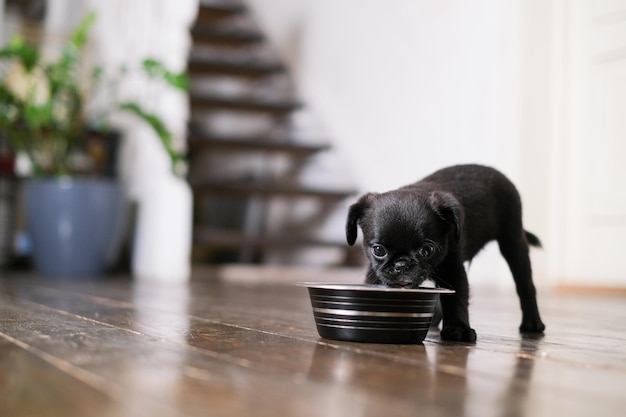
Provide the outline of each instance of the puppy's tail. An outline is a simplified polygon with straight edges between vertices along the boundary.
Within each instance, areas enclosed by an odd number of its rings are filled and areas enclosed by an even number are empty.
[[[529,245],[540,248],[542,247],[541,241],[540,240],[537,236],[530,232],[526,231],[524,231],[527,241]]]

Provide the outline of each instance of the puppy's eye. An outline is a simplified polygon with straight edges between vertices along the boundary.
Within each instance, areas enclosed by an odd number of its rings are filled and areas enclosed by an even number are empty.
[[[434,254],[435,250],[435,246],[430,243],[426,243],[418,250],[418,254],[423,258],[427,258],[431,257]]]
[[[379,245],[374,245],[371,247],[371,251],[373,255],[373,256],[380,259],[385,257],[387,255],[387,251],[386,250],[383,246]]]

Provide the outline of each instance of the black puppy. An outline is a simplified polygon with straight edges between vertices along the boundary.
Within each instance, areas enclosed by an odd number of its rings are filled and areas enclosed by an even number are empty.
[[[440,170],[418,182],[389,192],[365,194],[350,207],[346,227],[347,242],[352,245],[356,242],[358,224],[362,229],[364,251],[370,263],[365,282],[395,287],[415,288],[435,283],[443,287],[452,287],[457,293],[441,297],[443,320],[441,336],[444,340],[475,342],[476,334],[469,324],[468,305],[469,287],[463,262],[471,260],[489,241],[495,240],[513,275],[522,310],[521,332],[543,332],[545,328],[538,311],[529,255],[529,245],[540,246],[539,238],[523,229],[521,199],[514,185],[502,174],[494,169],[477,165],[460,165]]]

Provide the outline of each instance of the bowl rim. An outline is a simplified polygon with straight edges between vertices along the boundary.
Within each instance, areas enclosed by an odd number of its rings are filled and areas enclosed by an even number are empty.
[[[400,293],[426,293],[449,294],[455,294],[454,290],[443,288],[392,288],[381,285],[365,284],[335,283],[321,282],[297,282],[293,285],[316,289],[339,290],[347,290],[369,292]]]

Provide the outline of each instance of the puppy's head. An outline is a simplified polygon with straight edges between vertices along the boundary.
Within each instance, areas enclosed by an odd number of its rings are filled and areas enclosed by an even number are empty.
[[[422,286],[433,286],[436,278],[435,271],[447,255],[451,244],[457,244],[460,238],[463,221],[463,212],[459,203],[451,194],[442,192],[422,193],[403,189],[381,194],[370,193],[366,194],[350,207],[346,225],[346,235],[348,244],[352,245],[356,242],[358,226],[362,230],[364,251],[370,262],[370,266],[366,282],[394,287],[416,288]]]

